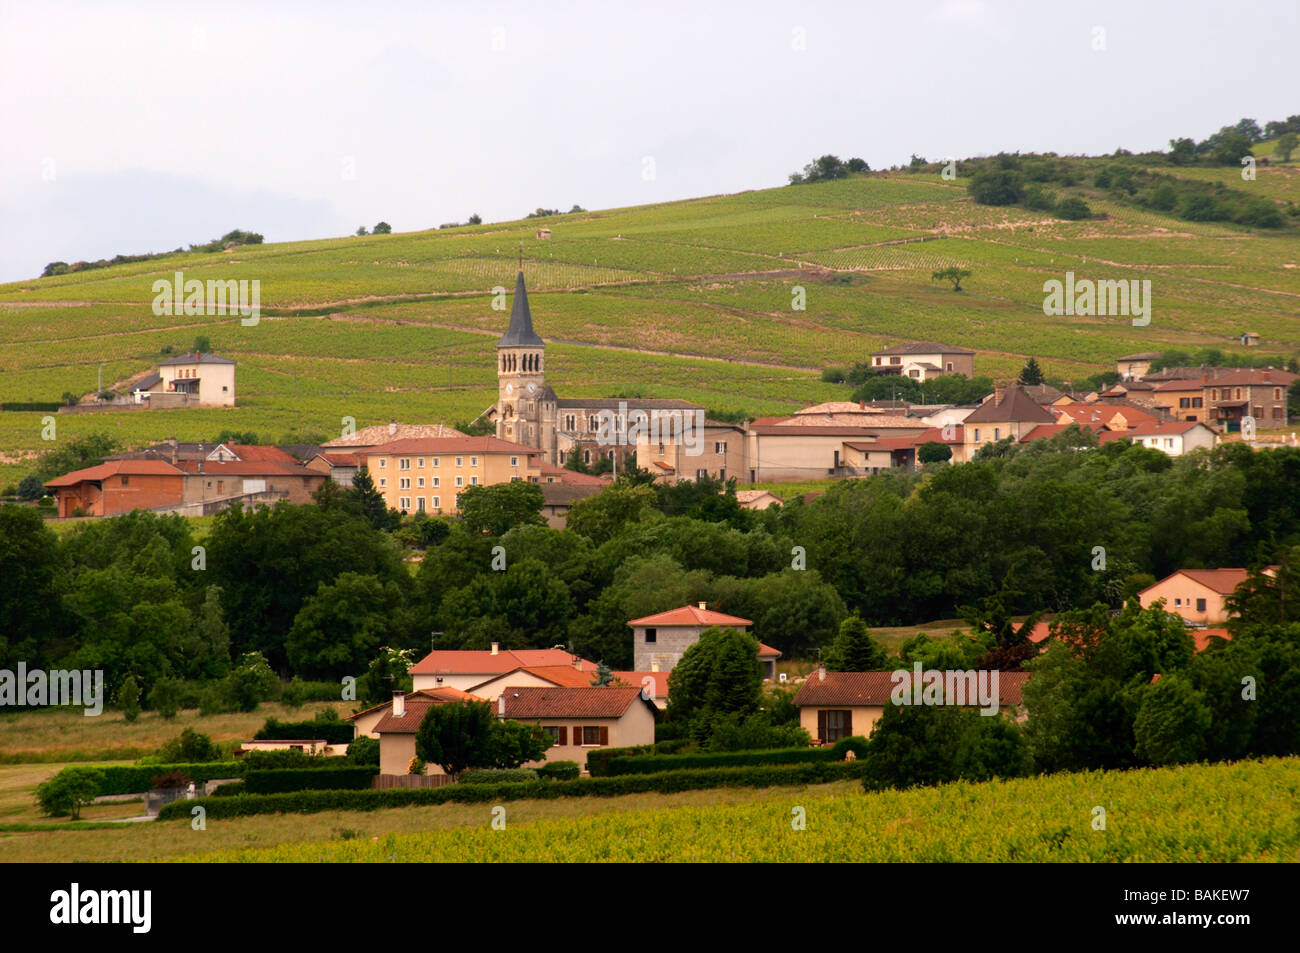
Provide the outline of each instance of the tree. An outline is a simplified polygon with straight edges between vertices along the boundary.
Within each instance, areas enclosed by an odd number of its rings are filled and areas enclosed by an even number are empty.
[[[348,746],[345,758],[349,763],[362,766],[373,766],[378,767],[380,763],[380,745],[379,740],[365,735],[361,735],[354,739]]]
[[[375,529],[384,529],[391,523],[386,500],[376,487],[367,466],[362,463],[355,475],[348,495],[358,504],[361,513]]]
[[[1077,197],[1068,197],[1057,204],[1055,212],[1058,217],[1069,220],[1079,220],[1091,217],[1092,213],[1090,207],[1081,199]]]
[[[1194,761],[1200,757],[1205,746],[1205,737],[1211,721],[1211,714],[1203,696],[1186,677],[1174,673],[1159,680],[1144,690],[1134,723],[1135,751],[1139,757],[1154,765],[1180,764]]]
[[[868,628],[861,618],[855,615],[845,619],[841,624],[839,632],[826,658],[826,666],[829,671],[840,672],[882,671],[888,663],[888,657],[885,651],[871,636]]]
[[[196,353],[211,353],[212,349],[210,339],[205,335],[199,335],[194,339],[193,348]]]
[[[344,571],[331,583],[321,582],[315,594],[305,599],[285,640],[287,657],[295,673],[305,678],[334,680],[363,671],[379,647],[394,633],[404,642],[409,638],[410,627],[403,594],[395,581],[381,582],[377,577]]]
[[[596,674],[590,684],[594,687],[606,687],[612,684],[613,680],[613,675],[612,671],[608,665],[602,661],[598,664]]]
[[[482,223],[482,219],[481,216],[474,212],[469,218],[467,222],[468,225],[478,225]]]
[[[54,635],[66,626],[63,604],[64,578],[67,556],[58,538],[34,508],[0,504],[0,667],[12,669],[17,661],[23,660],[33,667],[52,660],[47,657],[47,649]]]
[[[162,763],[209,763],[219,761],[224,757],[221,748],[207,735],[187,727],[176,737],[164,743],[159,749],[158,756]]]
[[[36,798],[43,812],[51,816],[70,815],[72,820],[79,820],[81,808],[94,802],[105,782],[102,770],[78,768],[74,771],[65,769],[53,778],[39,785],[36,790]]]
[[[1017,383],[1022,386],[1035,386],[1044,384],[1045,379],[1042,371],[1035,358],[1031,356],[1026,362],[1019,375]]]
[[[656,494],[652,488],[646,486],[624,487],[611,485],[598,494],[576,501],[571,508],[567,523],[567,529],[589,538],[593,544],[600,545],[616,535],[630,524],[654,518],[657,514],[654,509]]]
[[[1252,142],[1246,136],[1235,130],[1228,130],[1210,138],[1214,141],[1211,153],[1211,158],[1213,162],[1219,165],[1237,166],[1241,158],[1252,153]]]
[[[687,649],[669,676],[669,718],[674,722],[686,725],[698,740],[705,740],[712,731],[712,722],[717,717],[737,713],[744,716],[757,710],[761,696],[762,668],[757,656],[758,644],[754,637],[735,629],[713,626],[703,631],[696,643]]]
[[[148,700],[151,707],[158,712],[163,719],[168,720],[175,718],[179,710],[181,684],[178,680],[167,678],[156,680],[149,694]]]
[[[385,234],[391,234],[393,228],[387,222],[381,221],[374,226],[372,233],[376,235]]]
[[[917,447],[917,461],[923,464],[941,462],[946,462],[952,458],[952,450],[947,444],[936,441],[929,441]]]
[[[887,705],[883,715],[874,726],[864,756],[863,786],[868,791],[938,784],[959,780],[975,782],[1023,776],[1031,770],[1028,750],[1019,728],[1007,719],[996,715],[986,716],[973,709],[947,705],[933,706]]]
[[[356,232],[356,236],[364,236],[368,235],[367,228],[363,225],[358,228]]]
[[[990,169],[979,170],[971,179],[967,189],[976,203],[988,205],[1009,205],[1018,203],[1023,196],[1024,191],[1023,178],[1020,172],[1013,169]]]
[[[1175,165],[1186,165],[1195,160],[1195,141],[1190,138],[1169,139],[1170,149],[1168,156],[1171,163]]]
[[[542,759],[545,752],[553,743],[550,737],[536,725],[512,720],[500,720],[495,727],[495,750],[492,766],[505,769],[516,768],[525,763]]]
[[[1279,160],[1285,162],[1290,161],[1292,155],[1300,142],[1300,136],[1295,132],[1286,132],[1277,138],[1275,146],[1275,154]]]
[[[971,270],[963,269],[954,266],[936,271],[932,273],[932,280],[937,281],[952,281],[954,292],[961,292],[961,280],[971,276]]]
[[[485,702],[451,702],[430,706],[416,733],[416,751],[419,758],[427,762],[437,764],[449,775],[456,778],[468,768],[495,766],[497,756],[498,722],[490,704]]]
[[[222,589],[218,586],[206,586],[204,592],[204,600],[199,610],[197,622],[191,631],[181,635],[180,649],[185,659],[185,675],[192,678],[220,678],[226,676],[230,669],[230,631],[225,622],[221,601]]]
[[[128,675],[119,688],[117,695],[117,705],[122,710],[125,720],[129,723],[135,722],[141,711],[139,703],[140,693],[139,685],[133,675]]]
[[[539,485],[521,480],[487,486],[478,484],[464,488],[460,493],[458,503],[460,522],[472,533],[501,536],[517,525],[546,525],[541,513],[544,503],[543,491]]]
[[[236,710],[245,712],[254,711],[261,702],[273,699],[280,687],[279,680],[271,669],[266,659],[258,652],[245,653],[225,681],[224,686],[229,704]]]
[[[1256,120],[1249,118],[1243,118],[1232,128],[1234,132],[1242,136],[1252,143],[1259,142],[1264,138],[1264,134]]]

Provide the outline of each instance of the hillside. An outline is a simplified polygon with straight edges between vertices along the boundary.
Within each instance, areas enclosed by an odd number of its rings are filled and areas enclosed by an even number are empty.
[[[361,426],[389,420],[449,422],[474,417],[495,400],[494,346],[508,315],[491,309],[490,288],[511,286],[521,245],[537,329],[548,342],[548,378],[562,396],[637,394],[690,398],[711,409],[766,414],[849,394],[849,388],[820,381],[821,368],[865,359],[870,349],[907,340],[932,339],[976,349],[980,375],[1011,376],[1033,354],[1052,378],[1079,379],[1111,367],[1116,356],[1134,351],[1236,347],[1235,334],[1252,329],[1282,364],[1300,348],[1300,246],[1294,225],[1271,231],[1217,223],[1196,223],[1109,201],[1100,190],[1077,189],[1103,218],[1072,222],[1022,208],[975,205],[960,178],[894,172],[656,205],[444,230],[241,247],[0,285],[0,402],[57,401],[64,392],[90,393],[101,361],[106,388],[151,370],[167,346],[179,353],[203,333],[218,353],[238,360],[238,409],[58,415],[59,438],[106,430],[128,445],[167,436],[201,441],[228,427],[278,441],[287,432],[335,436],[345,415]],[[1072,270],[1079,277],[1152,280],[1151,325],[1139,328],[1120,317],[1043,316],[1043,282]],[[260,279],[262,318],[254,328],[223,316],[154,316],[152,283],[179,270],[189,279]],[[39,414],[0,412],[0,485],[15,482],[30,469],[20,461],[42,448]],[[1279,202],[1300,202],[1300,167],[1260,166],[1256,183],[1230,182]],[[953,264],[973,271],[959,295],[930,274]],[[1160,171],[1214,181],[1236,179],[1233,168]],[[806,288],[807,310],[792,310],[792,288]],[[550,241],[534,237],[542,225],[553,229]]]

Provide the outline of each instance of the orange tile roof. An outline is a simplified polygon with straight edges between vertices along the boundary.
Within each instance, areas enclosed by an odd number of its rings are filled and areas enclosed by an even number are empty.
[[[423,697],[435,700],[448,701],[483,701],[487,700],[461,690],[448,686],[441,686],[431,689],[424,689],[408,693],[404,696],[408,702]],[[391,700],[369,707],[347,716],[344,720],[354,720],[384,708],[391,708]]]
[[[98,481],[117,475],[170,475],[181,476],[182,472],[178,467],[164,461],[152,460],[127,459],[110,461],[92,467],[74,471],[46,482],[44,485],[53,487],[72,486],[83,482]]]
[[[280,462],[298,465],[298,460],[290,454],[276,446],[233,444],[225,444],[224,446],[236,455],[243,462]]]
[[[466,701],[486,701],[475,696],[460,692],[453,694],[445,689],[438,689],[427,692],[413,693],[406,696],[405,711],[402,716],[395,716],[391,710],[391,702],[387,703],[390,709],[381,717],[372,730],[376,733],[391,733],[412,734],[417,731],[429,709],[436,705]]]
[[[759,642],[758,655],[759,658],[774,658],[779,657],[782,653],[778,650],[763,643]]]
[[[1178,571],[1167,578],[1181,574],[1220,594],[1228,595],[1233,593],[1238,586],[1247,579],[1249,573],[1244,568],[1224,568],[1211,570],[1199,569],[1186,569]]]
[[[633,620],[626,623],[630,626],[654,626],[659,627],[682,626],[751,626],[753,621],[702,608],[694,605],[689,605]]]
[[[884,671],[867,672],[827,672],[823,681],[816,671],[807,678],[793,699],[793,704],[798,707],[811,706],[885,706],[891,704],[891,695],[894,685],[892,672]],[[998,680],[999,704],[1016,705],[1022,703],[1022,690],[1031,673],[1000,671]]]
[[[650,671],[644,672],[626,671],[612,672],[616,683],[641,689],[647,676],[653,680],[655,696],[658,699],[666,698],[669,693],[669,671]]]
[[[470,674],[499,675],[516,669],[540,666],[563,666],[572,667],[575,656],[562,649],[526,649],[522,650],[500,650],[495,656],[488,650],[434,650],[409,669],[412,674]],[[582,659],[583,671],[596,671],[596,664]]]
[[[580,670],[570,665],[545,665],[521,667],[499,674],[493,674],[478,685],[472,687],[470,691],[475,691],[492,682],[511,677],[519,673],[526,673],[549,682],[560,687],[591,687],[596,672],[585,668]]]
[[[640,698],[640,687],[590,687],[580,688],[564,687],[548,688],[526,687],[507,687],[501,697],[504,701],[504,717],[514,719],[583,717],[588,718],[621,718]]]

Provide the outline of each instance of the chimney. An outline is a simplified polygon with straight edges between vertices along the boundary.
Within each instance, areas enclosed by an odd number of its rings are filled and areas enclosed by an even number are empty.
[[[491,647],[490,653],[493,657],[499,654],[499,642],[492,642]]]
[[[698,603],[698,608],[702,611],[707,610],[707,603],[703,601]]]
[[[400,717],[404,716],[406,710],[405,705],[405,692],[400,690],[394,690],[392,698],[392,713],[394,717]]]
[[[1007,385],[1006,381],[999,381],[995,383],[994,400],[994,406],[1000,405],[1003,401],[1006,391]]]
[[[582,671],[582,659],[577,656],[573,656],[573,666],[575,670]]]
[[[859,403],[860,409],[865,410],[866,408],[866,401],[861,399]]]
[[[826,667],[824,663],[820,663],[817,670],[818,679],[820,682],[824,682],[826,677]]]
[[[396,420],[390,420],[389,427],[389,435],[394,436],[397,432],[397,424]]]
[[[504,693],[498,697],[498,715],[504,718],[506,711],[506,701]]]

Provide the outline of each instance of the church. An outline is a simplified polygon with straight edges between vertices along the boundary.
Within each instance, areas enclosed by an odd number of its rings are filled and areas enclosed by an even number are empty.
[[[619,470],[636,451],[638,420],[647,421],[656,431],[661,420],[666,431],[670,421],[686,421],[703,420],[704,407],[678,399],[558,398],[546,377],[546,344],[534,329],[522,268],[517,275],[509,326],[497,345],[498,404],[494,415],[497,437],[543,451],[545,463],[563,467],[572,454],[580,454],[583,464],[594,465],[603,457],[612,459]]]

